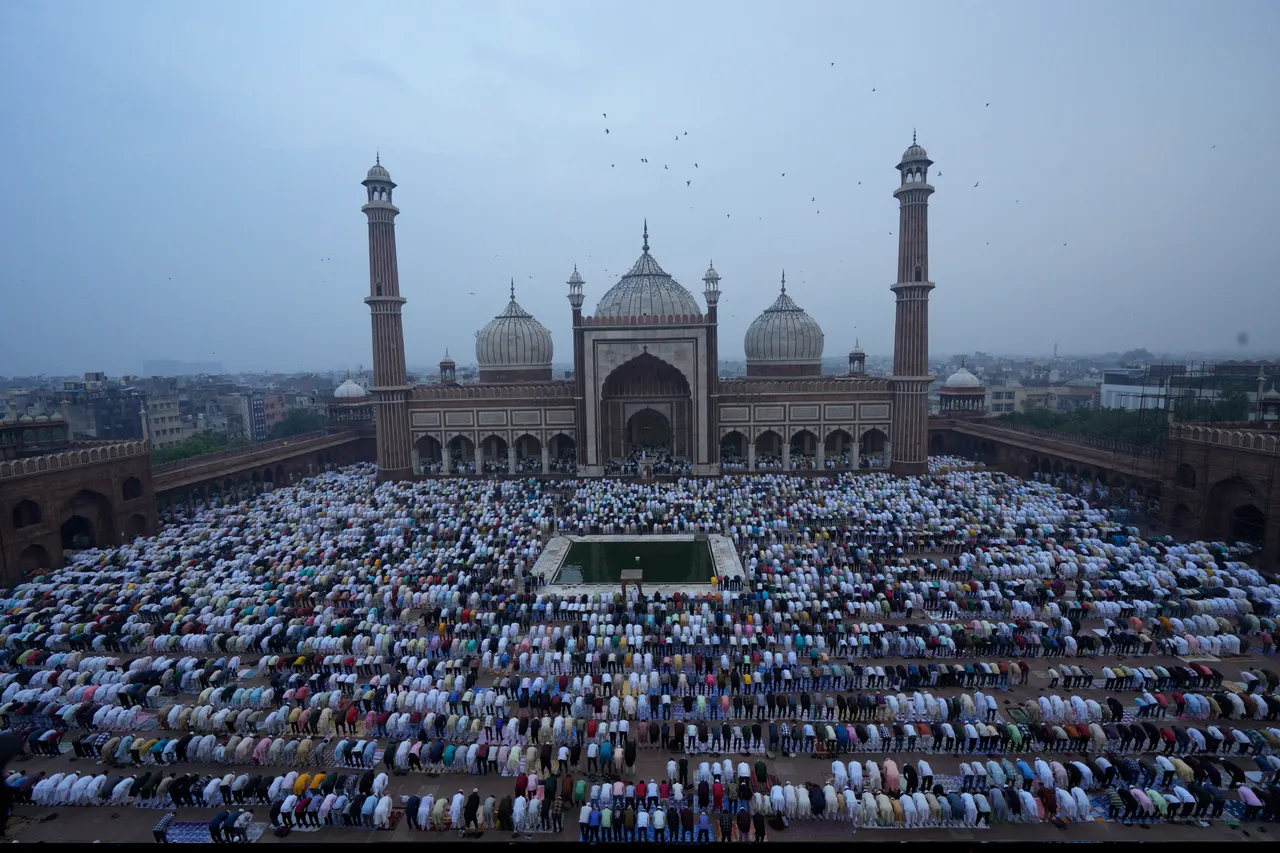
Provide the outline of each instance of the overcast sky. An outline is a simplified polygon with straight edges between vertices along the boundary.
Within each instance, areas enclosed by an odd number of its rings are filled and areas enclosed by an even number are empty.
[[[85,3],[9,0],[0,6],[0,189],[1,373],[140,372],[143,359],[221,360],[228,369],[350,369],[371,363],[363,178],[378,149],[393,178],[408,364],[433,365],[448,348],[463,364],[474,361],[474,332],[503,309],[511,277],[522,305],[552,329],[558,363],[572,358],[565,282],[576,262],[585,279],[588,310],[638,257],[645,216],[654,257],[702,302],[700,278],[711,258],[722,276],[721,354],[739,357],[747,324],[774,299],[783,267],[791,295],[824,326],[828,357],[847,352],[858,336],[869,353],[891,353],[897,244],[896,163],[915,129],[935,162],[931,211],[931,351],[1090,352],[1143,346],[1155,350],[1229,350],[1247,358],[1280,346],[1277,300],[1280,8],[1276,2],[970,3],[665,2]]]

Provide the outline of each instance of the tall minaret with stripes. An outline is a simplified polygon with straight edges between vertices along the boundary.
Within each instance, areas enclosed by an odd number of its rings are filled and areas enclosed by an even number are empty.
[[[897,282],[890,287],[896,296],[896,319],[891,383],[893,398],[891,433],[891,471],[903,474],[924,473],[927,469],[928,433],[928,389],[934,377],[929,373],[928,344],[928,299],[934,286],[929,277],[928,252],[928,199],[935,190],[928,182],[928,169],[932,164],[925,150],[918,145],[913,131],[913,140],[897,167],[902,181],[894,193],[900,204],[898,269]]]
[[[364,300],[371,310],[373,355],[373,384],[370,390],[375,404],[378,477],[380,481],[409,479],[413,477],[408,407],[408,386],[401,309],[406,300],[400,295],[394,221],[399,211],[392,203],[392,193],[396,185],[378,158],[362,183],[367,188],[367,202],[362,208],[368,219],[370,294]]]

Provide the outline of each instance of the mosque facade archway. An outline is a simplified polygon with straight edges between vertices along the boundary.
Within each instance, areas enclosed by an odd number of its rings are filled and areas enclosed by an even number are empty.
[[[599,419],[604,428],[601,437],[601,457],[606,461],[622,459],[635,452],[661,449],[678,459],[688,459],[693,448],[693,399],[689,380],[678,368],[648,352],[642,352],[612,370],[604,380],[600,391]]]

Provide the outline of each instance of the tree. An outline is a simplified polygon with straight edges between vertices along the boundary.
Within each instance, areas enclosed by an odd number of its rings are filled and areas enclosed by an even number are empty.
[[[213,453],[248,445],[248,441],[242,438],[229,438],[224,435],[212,433],[199,433],[180,443],[151,451],[151,461],[154,466]]]
[[[1147,364],[1151,364],[1157,361],[1156,357],[1150,352],[1144,348],[1139,348],[1130,350],[1125,352],[1119,357],[1118,361],[1121,366],[1127,366],[1134,363]]]
[[[293,409],[288,411],[282,420],[273,425],[267,436],[269,440],[286,438],[323,429],[330,425],[328,418],[323,415],[302,409]]]
[[[1083,408],[1067,413],[1039,409],[1026,412],[1001,415],[998,420],[1092,438],[1150,447],[1162,444],[1165,438],[1167,426],[1167,415],[1163,410],[1155,409],[1136,411],[1114,408],[1087,409]]]

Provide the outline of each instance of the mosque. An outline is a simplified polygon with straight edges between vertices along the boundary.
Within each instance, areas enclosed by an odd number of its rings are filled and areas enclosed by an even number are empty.
[[[379,477],[399,481],[428,473],[543,473],[575,469],[580,476],[603,476],[628,459],[639,473],[654,473],[649,461],[663,459],[694,475],[709,476],[725,472],[883,467],[905,475],[926,470],[928,403],[928,297],[934,285],[929,279],[927,225],[930,158],[914,138],[898,163],[899,238],[894,355],[890,378],[867,376],[863,350],[854,347],[846,375],[822,375],[824,335],[819,323],[792,299],[783,276],[778,297],[752,322],[745,336],[746,378],[719,377],[718,313],[721,277],[712,264],[702,277],[704,304],[660,266],[651,251],[646,220],[639,259],[587,312],[588,285],[575,267],[566,284],[572,319],[573,374],[567,379],[552,376],[554,348],[549,330],[518,304],[513,284],[508,304],[476,334],[477,382],[458,383],[455,362],[446,355],[439,365],[440,383],[412,385],[407,381],[394,225],[393,180],[378,159],[365,178],[370,265],[368,305],[372,316],[373,382],[368,391],[345,382],[342,404],[349,411],[372,410],[376,425]]]

